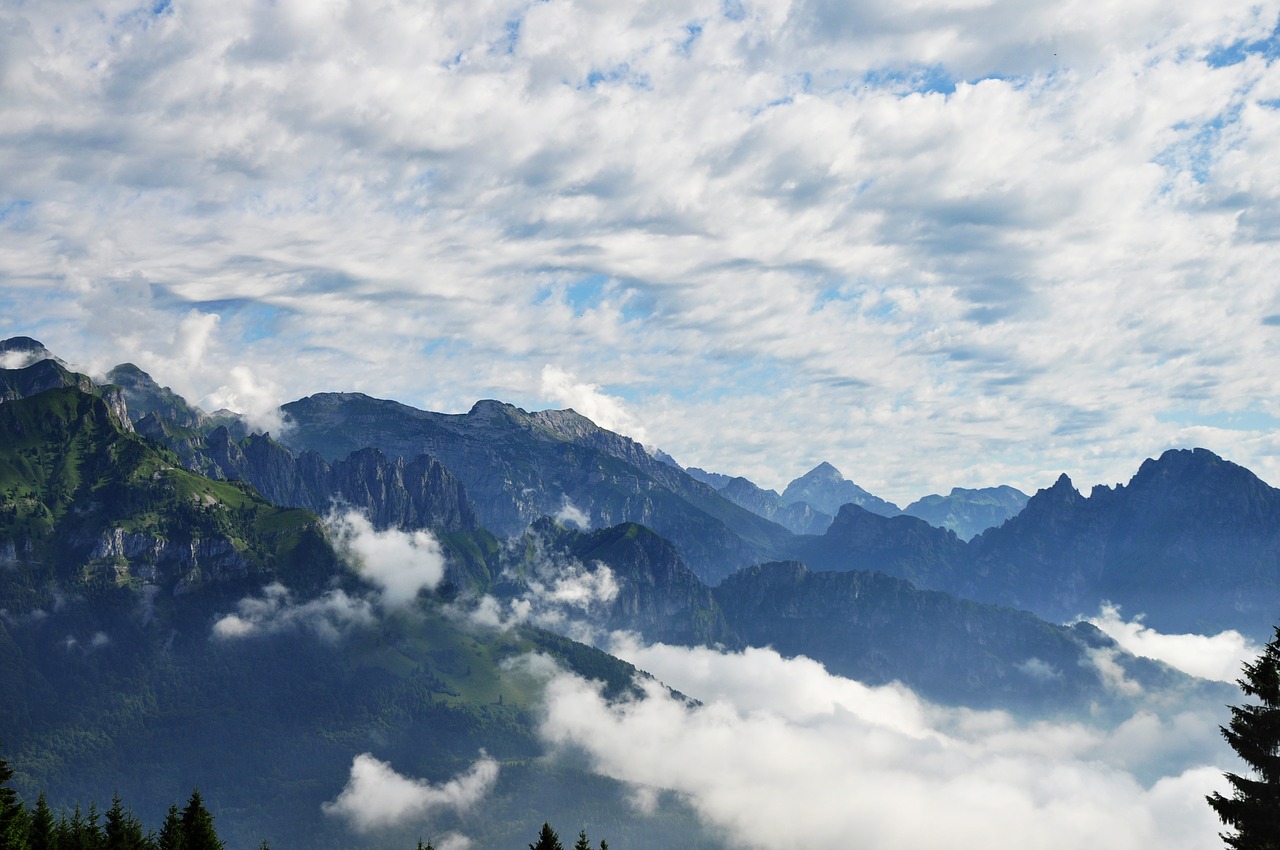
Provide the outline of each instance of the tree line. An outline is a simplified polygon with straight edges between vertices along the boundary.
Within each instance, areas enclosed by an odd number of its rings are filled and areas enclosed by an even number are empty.
[[[148,831],[132,811],[124,806],[118,794],[113,797],[111,807],[103,814],[92,803],[86,812],[77,804],[69,815],[66,811],[55,815],[41,791],[34,807],[28,809],[9,785],[14,773],[4,759],[0,759],[0,850],[226,850],[224,843],[218,836],[212,815],[204,804],[198,789],[193,790],[184,808],[172,804],[158,831]],[[530,850],[565,850],[555,830],[545,822],[536,842],[529,845]],[[593,850],[583,829],[571,850]],[[430,841],[419,840],[416,850],[434,850]],[[598,850],[609,850],[609,844],[601,839]],[[263,841],[258,850],[270,850],[267,842]]]
[[[0,758],[0,850],[225,850],[224,844],[217,834],[212,815],[204,805],[198,790],[193,790],[184,808],[172,804],[158,832],[146,830],[140,819],[114,795],[110,809],[101,814],[94,803],[86,812],[77,804],[71,813],[54,814],[42,791],[34,807],[28,809],[8,785],[14,771]],[[269,850],[264,841],[260,850]]]

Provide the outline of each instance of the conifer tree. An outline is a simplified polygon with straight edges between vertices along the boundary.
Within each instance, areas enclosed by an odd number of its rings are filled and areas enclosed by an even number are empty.
[[[48,805],[45,793],[41,791],[38,796],[36,804],[31,816],[28,834],[28,850],[56,850],[56,823],[51,810]]]
[[[580,831],[578,838],[574,846],[573,850],[592,850],[587,838],[587,835],[585,829]]]
[[[1257,699],[1257,703],[1231,707],[1231,721],[1221,731],[1229,744],[1250,768],[1249,775],[1225,774],[1234,791],[1230,798],[1216,792],[1206,798],[1223,823],[1235,831],[1220,834],[1227,846],[1236,850],[1280,850],[1280,627],[1276,627],[1275,637],[1255,662],[1244,666],[1244,677],[1237,682],[1246,695]]]
[[[16,793],[9,785],[14,773],[5,760],[0,759],[0,847],[4,850],[25,850],[28,830],[26,812]]]
[[[177,806],[173,803],[168,811],[159,833],[156,838],[156,850],[183,850],[182,821]]]
[[[225,850],[224,845],[217,835],[211,814],[204,806],[198,790],[194,790],[181,816],[181,829],[182,841],[181,850]]]
[[[103,850],[145,850],[146,841],[141,822],[129,811],[124,808],[117,792],[113,797],[112,806],[105,816]]]
[[[556,832],[549,825],[549,823],[544,822],[538,838],[537,843],[529,845],[530,850],[564,850]]]

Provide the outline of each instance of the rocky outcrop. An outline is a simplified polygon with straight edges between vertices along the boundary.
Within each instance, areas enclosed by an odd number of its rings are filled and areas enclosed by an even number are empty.
[[[110,572],[114,580],[136,578],[152,584],[173,584],[176,592],[185,592],[201,584],[226,582],[247,577],[258,571],[258,566],[229,540],[221,537],[171,541],[145,533],[127,532],[118,527],[102,532],[89,551],[88,564]]]
[[[365,448],[329,465],[317,452],[305,451],[297,456],[267,435],[251,435],[241,442],[235,442],[225,428],[217,428],[206,437],[204,454],[219,477],[248,482],[266,498],[277,505],[307,509],[322,514],[335,508],[350,507],[363,511],[377,528],[428,529],[443,531],[475,530],[479,525],[463,485],[439,461],[421,454],[409,462],[401,458],[390,459],[377,449]]]
[[[389,457],[413,458],[423,453],[437,459],[462,482],[482,525],[503,536],[518,535],[541,516],[553,515],[570,506],[584,513],[595,527],[635,521],[652,528],[675,545],[690,568],[710,582],[770,554],[791,535],[784,529],[730,502],[677,467],[655,459],[636,441],[603,429],[571,410],[530,413],[500,401],[480,401],[466,414],[433,413],[358,394],[320,394],[287,404],[282,408],[291,426],[283,438],[292,449],[317,451],[331,462],[363,447],[376,447]]]

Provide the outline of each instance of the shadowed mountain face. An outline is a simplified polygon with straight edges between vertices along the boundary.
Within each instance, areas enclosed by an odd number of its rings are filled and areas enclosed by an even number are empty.
[[[772,647],[787,655],[802,655],[821,661],[831,672],[873,685],[901,681],[932,700],[978,707],[1005,707],[1047,715],[1122,705],[1091,658],[1100,650],[1123,665],[1132,680],[1158,688],[1183,687],[1205,694],[1228,691],[1225,687],[1194,681],[1162,665],[1118,653],[1112,640],[1087,623],[1072,627],[1051,625],[1028,612],[963,600],[942,592],[921,590],[906,581],[871,572],[812,572],[798,561],[766,564],[737,573],[714,589],[715,598],[743,644]]]
[[[637,442],[600,428],[573,411],[528,412],[494,401],[479,401],[468,414],[437,414],[357,394],[318,394],[282,407],[291,426],[284,439],[295,450],[313,450],[330,460],[362,447],[375,447],[390,457],[415,457],[424,453],[439,460],[461,481],[482,525],[501,535],[519,534],[539,516],[554,515],[568,507],[584,512],[594,527],[634,521],[652,528],[675,545],[687,563],[705,580],[715,580],[769,555],[791,537],[786,530],[732,503],[678,468],[652,458]]]
[[[1206,632],[1235,627],[1257,638],[1268,634],[1280,608],[1280,492],[1261,481],[1253,473],[1204,449],[1167,451],[1158,459],[1145,461],[1127,485],[1095,488],[1085,499],[1064,476],[1052,487],[1037,493],[1018,516],[972,540],[965,560],[973,593],[977,598],[1002,598],[1058,618],[1096,610],[1100,598],[1120,603],[1129,614],[1147,613],[1149,624],[1161,630]]]
[[[1051,487],[1037,492],[1018,515],[964,543],[952,534],[911,517],[881,517],[847,505],[824,536],[799,538],[791,551],[798,558],[823,569],[875,569],[966,598],[1016,606],[1059,622],[1096,612],[1103,601],[1118,603],[1128,615],[1148,614],[1148,624],[1162,631],[1210,633],[1233,627],[1264,641],[1280,607],[1280,494],[1248,471],[1203,449],[1166,451],[1159,459],[1145,461],[1128,485],[1095,488],[1087,499],[1063,476]]]

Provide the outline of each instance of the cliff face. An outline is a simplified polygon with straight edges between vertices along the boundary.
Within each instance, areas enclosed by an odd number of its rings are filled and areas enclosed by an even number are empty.
[[[677,467],[655,460],[636,442],[598,427],[573,411],[528,412],[496,401],[480,401],[466,414],[437,414],[357,394],[321,394],[287,404],[282,408],[291,426],[284,438],[295,451],[316,451],[331,461],[363,446],[377,448],[389,457],[414,458],[424,453],[437,459],[463,483],[481,524],[503,536],[517,535],[541,516],[554,515],[569,505],[585,513],[594,527],[634,522],[649,526],[674,544],[688,565],[705,580],[716,580],[769,554],[790,536],[785,529],[735,505]]]
[[[617,584],[617,594],[601,611],[595,623],[606,630],[625,630],[637,632],[648,641],[697,646],[738,646],[738,640],[728,625],[711,592],[685,564],[673,545],[649,529],[634,523],[627,523],[590,533],[583,533],[563,528],[548,519],[533,525],[529,533],[538,539],[543,548],[561,553],[581,563],[588,571],[608,566]]]
[[[227,584],[287,575],[305,586],[311,547],[323,537],[314,514],[279,509],[245,486],[206,479],[177,466],[175,457],[128,430],[105,399],[70,386],[0,404],[0,473],[5,487],[0,508],[0,555],[11,568],[0,571],[0,606],[30,607],[51,594],[76,593],[139,583],[177,593],[200,584]]]

